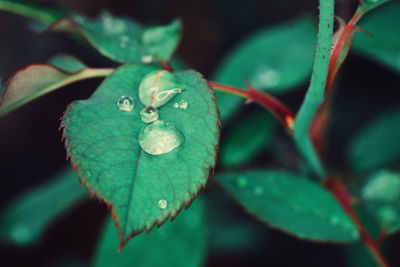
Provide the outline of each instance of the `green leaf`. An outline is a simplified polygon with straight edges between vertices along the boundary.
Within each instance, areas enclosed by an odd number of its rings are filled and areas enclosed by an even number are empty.
[[[398,162],[400,158],[400,144],[398,141],[398,131],[400,131],[400,110],[391,110],[383,113],[376,117],[364,127],[350,140],[350,144],[347,153],[348,160],[353,170],[358,173],[363,173],[372,172],[393,165],[399,165]]]
[[[228,84],[239,87],[246,87],[245,79],[248,79],[251,85],[258,89],[274,93],[285,93],[293,90],[308,79],[312,69],[313,55],[313,48],[315,41],[315,26],[309,18],[301,17],[292,21],[270,28],[260,30],[250,36],[241,42],[223,59],[222,63],[218,68],[214,79],[219,82]],[[242,100],[232,95],[216,92],[222,120],[226,120],[239,106]]]
[[[76,15],[70,18],[63,19],[51,26],[52,30],[70,32],[79,34],[83,37],[99,52],[103,55],[115,61],[123,63],[149,63],[160,60],[169,62],[180,41],[181,25],[180,20],[174,20],[171,24],[163,26],[155,26],[146,28],[128,18],[114,16],[109,13],[105,12],[95,20],[91,20],[81,16]]]
[[[53,57],[49,60],[49,64],[54,66],[64,71],[72,73],[81,71],[86,68],[88,67],[76,58],[72,56],[63,54],[61,54]]]
[[[251,171],[232,173],[228,173],[217,176],[217,179],[226,190],[242,205],[253,215],[272,226],[292,234],[298,237],[319,241],[351,242],[356,240],[360,237],[356,227],[346,214],[334,197],[322,187],[312,182],[306,178],[291,173],[280,171],[255,171]]]
[[[365,205],[367,208],[379,223],[381,230],[389,234],[396,232],[400,229],[400,174],[398,173],[387,170],[383,170],[372,175],[362,189],[362,195]]]
[[[59,66],[65,68],[64,70],[48,64],[34,64],[18,71],[8,81],[0,100],[0,116],[1,116],[37,98],[71,83],[90,78],[103,77],[111,73],[112,69],[93,69],[85,67],[82,63],[74,61],[70,58],[67,66],[65,57],[62,64],[60,59],[56,59]],[[74,72],[69,72],[69,70],[77,70]]]
[[[122,245],[132,236],[162,223],[170,217],[174,217],[183,206],[187,205],[206,183],[210,169],[214,166],[219,135],[218,116],[214,96],[206,81],[195,71],[178,71],[171,74],[165,71],[155,71],[155,66],[141,65],[128,65],[120,68],[108,78],[88,100],[73,103],[66,113],[62,123],[68,153],[71,157],[73,165],[78,167],[80,179],[94,193],[112,207]],[[157,89],[163,88],[165,84],[175,89],[181,89],[181,93],[173,96],[173,100],[158,108],[160,120],[146,126],[141,117],[141,112],[145,107],[139,99],[138,89],[149,83],[149,77],[159,77]],[[170,152],[162,154],[154,150],[156,144],[160,149],[173,148]],[[118,107],[119,99],[123,99],[130,105]],[[164,131],[169,131],[171,138],[162,139]],[[186,108],[176,108],[183,101],[187,104]],[[149,84],[146,92],[152,93],[153,84]],[[164,129],[156,130],[159,125],[169,126]]]
[[[139,236],[130,242],[121,252],[117,252],[118,240],[117,232],[111,219],[107,220],[96,252],[92,266],[97,267],[107,267],[111,266],[116,267],[136,266],[141,267],[161,266],[166,267],[197,267],[202,266],[205,259],[207,248],[207,230],[204,219],[203,206],[201,199],[195,201],[188,211],[184,211],[172,222],[167,222],[160,229],[155,229],[148,234]]]
[[[49,25],[60,19],[68,14],[65,10],[60,9],[56,8],[49,8],[42,5],[38,4],[31,0],[0,0],[0,10],[3,10],[15,13],[16,14],[28,17],[40,22],[46,25]]]
[[[227,134],[221,145],[220,158],[220,163],[225,167],[231,168],[232,167],[238,167],[249,162],[269,145],[274,135],[276,127],[276,121],[271,114],[267,113],[263,110],[257,110],[259,111],[248,114],[239,121],[232,122],[232,128],[228,128]]]
[[[322,178],[325,174],[325,171],[312,143],[309,132],[316,113],[323,101],[329,64],[332,41],[333,30],[334,0],[320,1],[320,2],[319,28],[316,53],[314,62],[313,73],[311,78],[311,82],[304,100],[296,117],[294,128],[294,137],[297,146],[303,156],[317,175]]]
[[[0,213],[0,240],[20,245],[31,245],[38,242],[41,237],[48,226],[87,195],[87,191],[82,188],[79,184],[76,175],[72,172],[70,168],[66,168],[52,179],[49,183],[39,186],[23,194],[12,201],[5,210]]]
[[[395,70],[400,71],[400,36],[397,31],[400,27],[400,20],[394,19],[400,12],[400,1],[391,1],[391,2],[368,15],[361,21],[360,26],[364,29],[372,34],[372,36],[360,33],[355,35],[353,43],[353,47],[356,52],[372,58],[379,61]]]
[[[347,246],[346,250],[346,254],[348,265],[350,267],[379,267],[371,256],[371,254],[365,246],[365,245],[360,242],[361,243],[354,244]]]

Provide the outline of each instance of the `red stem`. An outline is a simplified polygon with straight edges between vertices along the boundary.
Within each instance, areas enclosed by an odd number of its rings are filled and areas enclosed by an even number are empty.
[[[356,213],[353,209],[351,203],[352,198],[344,184],[340,180],[333,178],[328,178],[324,180],[324,186],[332,193],[343,208],[356,225],[361,236],[361,239],[363,243],[369,250],[371,254],[377,263],[382,267],[390,267],[381,253],[378,248],[378,244],[369,234],[362,223],[360,219]]]
[[[280,101],[272,96],[264,92],[259,91],[251,87],[249,90],[245,90],[228,85],[223,84],[212,81],[209,81],[210,86],[216,89],[221,91],[226,92],[240,96],[245,98],[249,101],[253,101],[259,104],[269,111],[282,122],[290,134],[292,131],[294,119],[294,114],[292,110]]]

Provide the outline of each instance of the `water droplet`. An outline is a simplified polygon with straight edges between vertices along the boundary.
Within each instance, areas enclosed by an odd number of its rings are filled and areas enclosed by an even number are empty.
[[[129,112],[130,111],[134,108],[134,101],[132,97],[126,96],[121,96],[117,103],[117,105],[120,110]]]
[[[238,187],[243,188],[244,188],[248,185],[248,181],[247,181],[246,177],[243,176],[239,176],[237,179],[237,183]]]
[[[184,139],[183,135],[172,125],[166,122],[159,120],[152,123],[143,128],[139,135],[139,143],[142,149],[149,154],[154,155],[158,155],[167,153],[172,151],[181,145]]]
[[[29,242],[30,238],[31,240],[31,235],[29,230],[27,226],[24,224],[17,224],[11,229],[10,233],[11,237],[14,241],[14,242],[22,244],[25,243]]]
[[[330,224],[335,226],[339,224],[340,220],[340,218],[336,216],[332,216],[330,219]]]
[[[139,97],[142,103],[147,106],[159,107],[165,104],[171,100],[174,96],[182,92],[182,89],[177,87],[177,83],[173,74],[167,71],[163,70],[154,71],[146,75],[143,79],[139,87]]]
[[[142,63],[143,63],[147,64],[152,62],[153,60],[153,59],[152,55],[143,55],[141,58]]]
[[[126,29],[126,24],[120,19],[113,17],[110,13],[106,12],[104,12],[101,17],[103,23],[103,27],[104,31],[108,34],[119,34],[125,31]]]
[[[184,100],[180,100],[179,102],[175,103],[174,103],[173,107],[179,109],[177,108],[183,109],[187,109],[188,105],[188,102]]]
[[[265,89],[277,87],[281,81],[281,76],[280,72],[277,71],[269,66],[263,66],[258,68],[250,78],[250,81],[253,86],[257,88],[265,88]]]
[[[257,196],[261,196],[264,192],[263,188],[258,186],[254,188],[254,194]]]
[[[166,209],[168,205],[168,204],[167,200],[163,199],[160,199],[158,202],[159,207],[162,209]]]
[[[157,109],[151,106],[147,106],[141,111],[140,115],[143,122],[148,123],[158,120],[159,116],[159,113]]]
[[[122,37],[121,35],[120,42],[120,47],[122,48],[126,48],[128,45],[130,41],[129,37],[125,35],[123,35]]]

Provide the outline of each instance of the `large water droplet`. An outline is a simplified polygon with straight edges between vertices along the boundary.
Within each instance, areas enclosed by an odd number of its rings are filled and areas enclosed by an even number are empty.
[[[120,110],[129,112],[130,111],[134,108],[134,99],[132,97],[126,96],[121,96],[117,103],[117,105]]]
[[[173,104],[174,108],[181,109],[187,109],[188,105],[188,102],[184,100],[180,100],[179,102],[175,103],[174,102],[174,106]]]
[[[159,107],[163,105],[172,99],[176,95],[182,92],[182,89],[177,87],[178,85],[175,78],[173,74],[167,71],[163,70],[157,70],[159,71],[154,71],[146,75],[141,82],[139,89],[139,97],[142,103],[147,106]]]
[[[166,209],[168,205],[168,204],[167,200],[163,199],[160,199],[158,202],[159,207],[162,209]]]
[[[184,138],[182,134],[172,125],[166,122],[160,120],[153,123],[143,128],[139,135],[139,143],[143,150],[148,153],[152,155],[157,155],[164,154],[170,152],[180,146],[183,142]]]
[[[147,106],[141,111],[140,115],[143,122],[148,123],[158,120],[159,116],[159,113],[157,109],[151,106]]]

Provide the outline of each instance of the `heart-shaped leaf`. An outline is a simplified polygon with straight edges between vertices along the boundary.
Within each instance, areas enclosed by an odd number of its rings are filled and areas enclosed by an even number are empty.
[[[263,171],[250,171],[234,173],[229,173],[218,175],[217,179],[226,190],[242,205],[252,214],[253,214],[261,220],[275,227],[288,232],[299,237],[319,241],[325,241],[348,242],[357,240],[360,237],[356,227],[336,200],[329,192],[322,187],[312,182],[305,177],[300,177],[294,174],[281,171]]]
[[[309,18],[301,17],[289,22],[270,28],[258,31],[239,43],[226,57],[222,64],[218,69],[214,79],[219,82],[228,84],[239,87],[246,87],[246,80],[247,78],[251,85],[258,89],[274,93],[283,93],[293,90],[308,79],[312,69],[313,55],[315,39],[315,27],[313,23]],[[218,104],[221,114],[223,120],[227,119],[240,105],[241,99],[231,95],[217,92]]]
[[[207,230],[204,219],[203,204],[200,198],[191,206],[189,210],[184,211],[172,222],[166,222],[164,226],[158,229],[155,229],[148,234],[139,236],[126,245],[123,251],[117,253],[118,240],[115,228],[111,220],[107,220],[92,266],[97,267],[107,267],[111,266],[116,267],[136,266],[143,267],[157,266],[170,267],[201,267],[205,259],[207,247]]]
[[[171,58],[179,43],[181,35],[181,24],[179,20],[175,20],[171,24],[163,26],[144,27],[128,18],[114,16],[109,13],[105,12],[98,18],[93,20],[77,15],[63,19],[55,23],[51,27],[52,30],[70,32],[79,34],[85,39],[99,52],[103,55],[115,61],[123,63],[150,63],[156,61],[170,61]]]
[[[1,116],[39,97],[62,87],[68,84],[85,79],[97,77],[102,77],[108,75],[113,70],[107,69],[92,69],[87,67],[82,63],[72,57],[66,56],[54,58],[54,61],[58,67],[48,64],[34,64],[18,71],[8,81],[2,94],[0,101],[0,116]]]
[[[40,186],[20,196],[10,203],[10,205],[0,214],[0,240],[20,245],[31,245],[38,242],[46,227],[55,220],[67,210],[86,196],[86,192],[79,184],[75,174],[72,171],[70,166],[60,173],[50,182]]]
[[[154,66],[144,65],[128,65],[120,68],[108,78],[94,94],[87,100],[73,103],[66,113],[62,123],[68,154],[71,158],[72,164],[78,168],[79,177],[88,188],[112,207],[122,246],[132,236],[145,230],[149,230],[156,224],[161,225],[167,218],[176,216],[181,208],[191,202],[201,188],[205,186],[210,170],[214,166],[219,135],[218,116],[214,96],[206,81],[195,71],[178,71],[174,73],[156,70]],[[169,97],[173,98],[157,109],[143,105],[139,99],[139,88],[149,92],[140,91],[140,96],[149,95],[149,100]],[[165,84],[175,88],[162,91]],[[159,78],[153,85],[149,81],[155,77]],[[160,92],[153,96],[155,86]],[[142,86],[149,83],[149,87]]]

